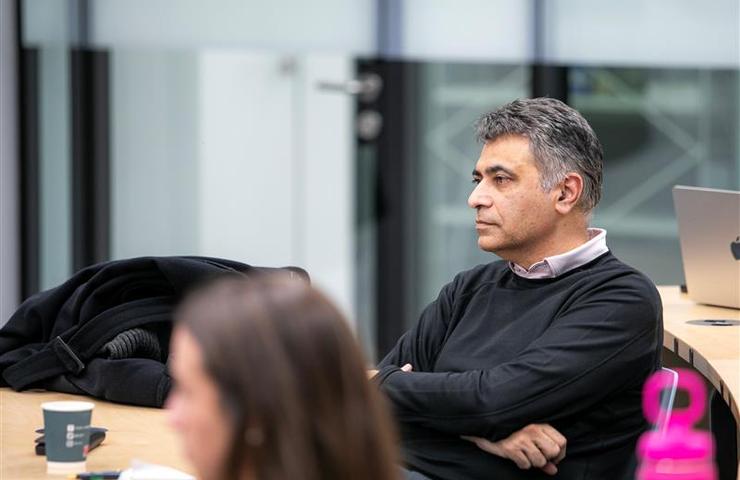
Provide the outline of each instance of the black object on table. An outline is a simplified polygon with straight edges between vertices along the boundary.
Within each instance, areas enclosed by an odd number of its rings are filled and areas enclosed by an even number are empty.
[[[100,445],[101,445],[106,435],[107,429],[102,427],[91,427],[90,429],[89,452]],[[37,429],[35,433],[42,433],[42,435],[38,437],[34,440],[35,444],[35,451],[36,455],[45,455],[45,438],[43,434],[44,429]]]

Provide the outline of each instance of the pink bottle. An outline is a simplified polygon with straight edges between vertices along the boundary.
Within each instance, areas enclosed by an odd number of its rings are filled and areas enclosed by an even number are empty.
[[[644,433],[638,441],[637,454],[640,464],[637,471],[637,480],[717,480],[718,476],[714,461],[714,440],[709,432],[694,429],[694,424],[702,418],[706,407],[706,389],[701,377],[694,371],[683,369],[677,369],[678,375],[677,386],[675,382],[675,374],[669,370],[658,371],[649,378],[643,389],[643,409],[647,420],[656,426],[655,430]],[[660,393],[676,386],[687,391],[689,398],[689,406],[684,409],[665,410],[661,409]]]

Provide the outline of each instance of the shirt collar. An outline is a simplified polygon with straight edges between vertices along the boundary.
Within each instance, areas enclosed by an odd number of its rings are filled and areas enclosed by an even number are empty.
[[[565,253],[548,257],[532,265],[527,269],[509,261],[509,268],[516,274],[521,277],[529,279],[535,279],[554,278],[591,261],[609,251],[606,242],[606,230],[597,228],[588,228],[589,240],[583,244]]]

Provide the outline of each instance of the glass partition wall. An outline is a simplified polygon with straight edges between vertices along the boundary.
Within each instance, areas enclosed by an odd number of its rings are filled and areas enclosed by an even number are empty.
[[[354,96],[346,87],[354,77],[354,58],[372,53],[374,43],[373,2],[332,0],[313,5],[290,2],[224,1],[206,4],[198,1],[21,0],[20,5],[22,32],[21,53],[26,67],[22,93],[31,114],[26,117],[26,164],[36,166],[26,175],[35,187],[26,191],[27,236],[39,243],[26,242],[25,296],[60,283],[78,269],[100,261],[147,255],[202,255],[224,257],[256,265],[300,265],[354,320]]]
[[[472,210],[467,207],[471,171],[480,150],[473,137],[473,123],[480,114],[520,97],[547,95],[569,102],[590,121],[606,148],[604,196],[592,224],[606,228],[611,249],[660,284],[681,284],[683,276],[670,190],[674,184],[740,189],[739,97],[737,1],[722,0],[700,7],[689,1],[662,0],[593,6],[585,0],[522,1],[488,0],[336,0],[314,3],[239,1],[72,1],[22,0],[21,7],[24,125],[24,295],[56,285],[85,264],[139,255],[201,254],[226,257],[254,264],[303,266],[346,312],[372,356],[382,355],[456,272],[495,258],[477,249]]]

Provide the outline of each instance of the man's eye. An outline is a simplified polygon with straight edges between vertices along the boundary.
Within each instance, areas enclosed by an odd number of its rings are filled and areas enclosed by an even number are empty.
[[[473,178],[472,181],[472,183],[477,185],[478,184],[482,181],[481,180],[480,178]]]
[[[509,177],[499,175],[494,177],[494,181],[498,184],[503,184],[507,183],[510,179]]]

